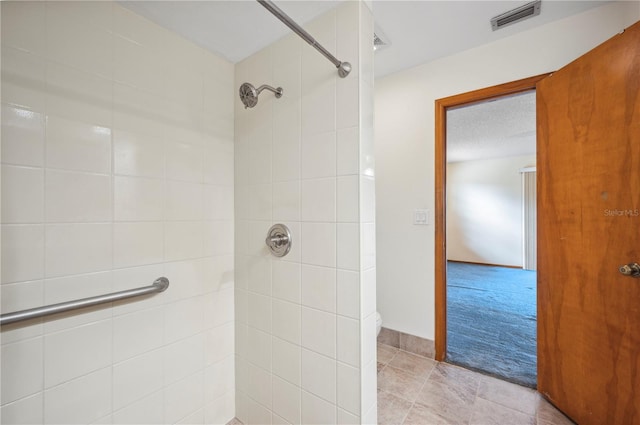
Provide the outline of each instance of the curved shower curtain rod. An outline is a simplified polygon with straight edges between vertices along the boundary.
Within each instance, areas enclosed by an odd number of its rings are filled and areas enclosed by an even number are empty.
[[[335,57],[320,44],[307,32],[302,28],[270,0],[257,0],[260,4],[272,13],[276,17],[309,44],[317,50],[338,68],[338,73],[341,78],[345,78],[350,72],[352,68],[350,62],[342,62]]]

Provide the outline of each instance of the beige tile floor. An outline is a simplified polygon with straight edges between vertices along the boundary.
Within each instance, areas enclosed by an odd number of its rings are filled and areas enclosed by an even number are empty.
[[[534,390],[477,373],[463,368],[422,357],[382,344],[378,344],[378,425],[419,425],[454,424],[477,425],[568,425],[574,424],[545,400]]]

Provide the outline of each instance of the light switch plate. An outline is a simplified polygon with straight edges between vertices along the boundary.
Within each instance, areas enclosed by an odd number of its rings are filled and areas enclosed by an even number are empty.
[[[416,225],[428,225],[429,223],[429,210],[423,209],[415,209],[414,212],[414,217],[413,224]]]

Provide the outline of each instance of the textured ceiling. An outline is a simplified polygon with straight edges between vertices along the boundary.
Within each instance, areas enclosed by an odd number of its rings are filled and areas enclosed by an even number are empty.
[[[435,1],[415,0],[411,1],[389,0],[373,0],[373,7],[376,24],[384,33],[390,45],[376,53],[375,74],[379,77],[484,44],[601,5],[607,1],[579,0],[543,0],[540,15],[496,31],[491,31],[490,18],[527,3],[529,1],[489,1],[483,0]],[[152,1],[121,1],[122,5],[147,18],[224,57],[234,63],[247,57],[289,33],[289,29],[254,0]],[[342,1],[275,0],[276,5],[301,25],[333,8]]]
[[[535,91],[528,92],[464,107],[447,110],[447,162],[454,162],[534,154],[536,150],[536,112]]]

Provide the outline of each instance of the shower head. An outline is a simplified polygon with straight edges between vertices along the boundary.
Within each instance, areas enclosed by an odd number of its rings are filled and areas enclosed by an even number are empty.
[[[258,97],[261,92],[266,89],[273,92],[276,98],[280,98],[282,96],[283,90],[280,86],[277,89],[267,85],[262,85],[256,89],[252,84],[245,82],[240,86],[239,93],[240,98],[246,109],[247,108],[252,108],[256,105],[258,101]]]

